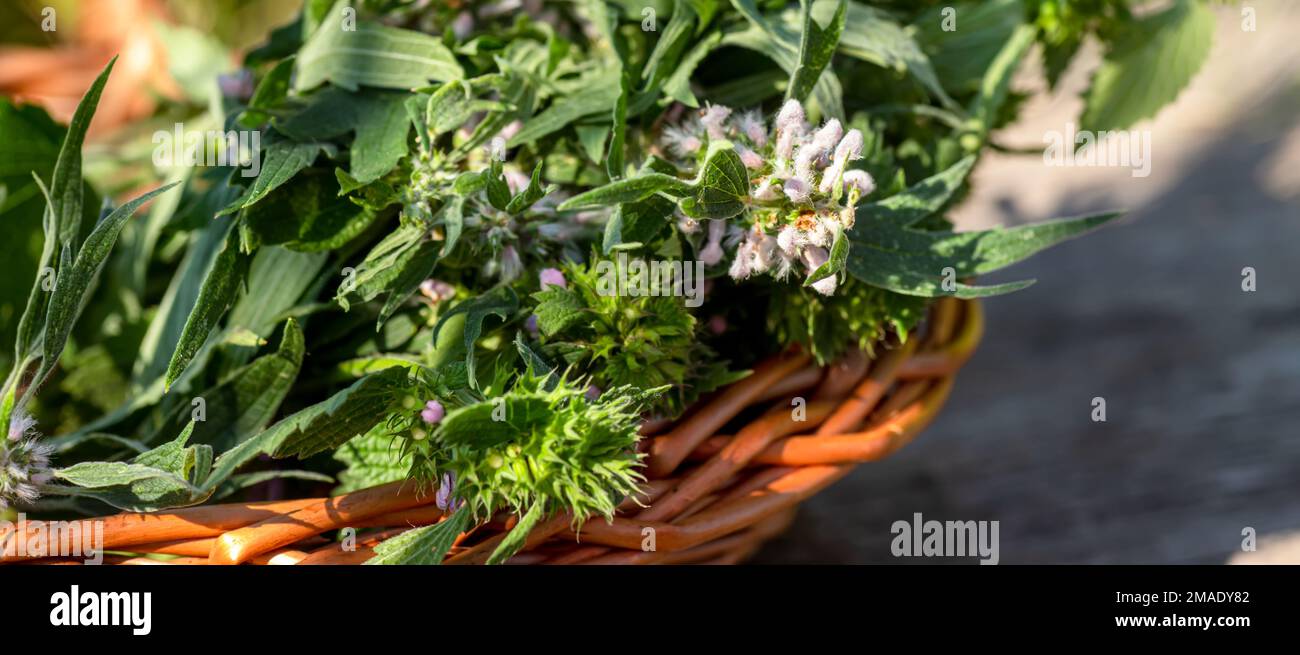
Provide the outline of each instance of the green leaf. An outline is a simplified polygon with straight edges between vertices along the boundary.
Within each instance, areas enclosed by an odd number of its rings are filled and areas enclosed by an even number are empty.
[[[313,88],[327,81],[341,88],[355,90],[361,85],[384,88],[409,89],[420,87],[431,80],[443,82],[463,78],[463,71],[450,50],[437,38],[420,32],[379,25],[356,22],[355,12],[349,18],[347,3],[339,0],[297,55],[295,90],[301,91]]]
[[[724,141],[712,142],[699,178],[694,184],[693,195],[681,201],[681,209],[689,216],[697,218],[724,219],[734,217],[745,210],[749,192],[748,171],[731,143]]]
[[[400,227],[387,235],[371,249],[363,261],[355,268],[355,281],[350,289],[347,284],[341,285],[335,299],[346,311],[350,306],[348,295],[355,294],[367,303],[393,287],[411,260],[416,257],[427,231],[421,227],[412,224]]]
[[[523,548],[529,535],[542,519],[545,513],[542,502],[537,502],[527,511],[515,526],[505,537],[489,557],[486,563],[492,565],[504,563]]]
[[[913,230],[893,224],[858,221],[850,232],[852,248],[846,267],[853,276],[871,285],[906,295],[931,297],[948,296],[971,298],[1002,294],[1032,285],[1032,280],[989,286],[970,286],[956,282],[950,289],[943,289],[945,268],[951,268],[952,277],[961,278],[986,274],[1016,263],[1046,248],[1094,229],[1116,218],[1119,214],[1107,213],[1079,218],[1051,221],[1006,229],[998,228],[982,231],[956,233]]]
[[[447,257],[453,250],[463,231],[464,225],[464,216],[463,211],[466,200],[464,196],[454,196],[447,201],[439,211],[435,221],[443,226],[445,230],[445,239],[440,253],[440,257]]]
[[[1193,0],[1178,0],[1164,11],[1142,18],[1125,28],[1116,39],[1108,43],[1108,50],[1087,94],[1080,129],[1095,132],[1126,129],[1144,119],[1152,117],[1164,106],[1174,101],[1204,63],[1210,51],[1215,23],[1214,13],[1206,3]]]
[[[509,185],[504,179],[501,161],[493,160],[490,165],[481,172],[481,178],[484,192],[492,206],[498,210],[505,211],[511,200]]]
[[[602,253],[607,254],[617,249],[633,248],[651,242],[668,227],[675,208],[675,203],[665,197],[655,195],[640,201],[620,204],[607,223],[602,244]]]
[[[270,109],[284,101],[288,95],[291,85],[295,57],[293,55],[279,61],[259,82],[248,104],[248,108],[240,118],[239,123],[246,128],[254,128],[270,119],[270,114],[264,110]]]
[[[367,184],[378,179],[393,170],[408,151],[408,137],[411,125],[411,118],[407,113],[405,107],[406,96],[402,94],[382,94],[371,101],[360,118],[350,150],[351,159],[350,172],[359,184]]]
[[[470,511],[468,507],[462,507],[449,517],[436,524],[409,530],[378,545],[374,548],[375,556],[364,563],[368,565],[437,565],[441,563],[458,536],[467,529],[470,518]]]
[[[78,105],[71,120],[58,157],[49,191],[50,208],[56,224],[59,244],[73,249],[73,255],[77,254],[77,240],[81,231],[83,193],[82,178],[82,148],[86,134],[106,83],[117,59],[116,55],[97,77]]]
[[[225,451],[262,431],[271,421],[296,379],[300,369],[305,347],[303,334],[296,321],[289,319],[285,322],[280,346],[276,351],[263,356],[233,372],[218,384],[195,395],[204,402],[204,420],[195,424],[193,438],[194,442],[208,444],[218,451]],[[189,419],[192,414],[191,405],[180,405],[172,423]]]
[[[404,388],[408,373],[404,367],[394,367],[362,378],[326,400],[299,411],[281,421],[248,443],[260,443],[273,458],[295,457],[303,458],[338,447],[359,435],[364,434],[384,420],[392,404],[395,394]]]
[[[840,0],[835,14],[824,29],[813,20],[811,0],[803,0],[803,18],[798,63],[792,75],[786,94],[786,99],[796,99],[802,102],[806,99],[829,64],[836,50],[844,28],[847,8],[847,0]]]
[[[621,93],[621,69],[610,67],[584,78],[576,85],[580,92],[558,98],[544,111],[524,121],[524,127],[507,142],[510,148],[530,143],[564,128],[578,119],[595,114],[608,114],[613,111]]]
[[[527,209],[557,188],[557,185],[543,185],[542,180],[542,172],[543,166],[542,162],[538,162],[532,174],[528,185],[511,199],[505,208],[506,213],[517,214]]]
[[[688,182],[667,174],[652,172],[643,172],[635,176],[610,183],[572,197],[559,205],[558,209],[563,211],[610,206],[640,201],[662,192],[675,197],[684,197],[694,192],[694,187]]]
[[[847,259],[849,248],[848,239],[843,229],[837,227],[829,255],[828,260],[808,275],[803,284],[805,288],[821,280],[836,274],[844,270]]]
[[[1030,47],[1034,44],[1037,31],[1034,26],[1024,25],[1018,27],[1004,46],[986,72],[977,95],[973,101],[969,111],[972,119],[976,124],[978,132],[985,135],[994,127],[999,112],[1006,100],[1012,78]]]
[[[798,32],[769,21],[760,14],[753,0],[731,0],[733,4],[750,23],[750,29],[727,34],[722,41],[723,45],[733,45],[755,51],[771,59],[789,74],[793,76],[798,68],[801,38]],[[813,95],[824,115],[841,119],[845,118],[842,96],[842,88],[834,70],[827,70],[817,79]]]
[[[1023,0],[975,0],[934,6],[914,19],[910,28],[929,56],[928,66],[933,65],[932,75],[949,90],[963,95],[977,91],[985,72],[1017,28],[1025,22],[1025,5]],[[850,26],[846,31],[845,42],[853,31],[853,13],[851,9]],[[957,20],[956,29],[947,29],[950,20]],[[945,102],[945,106],[956,108],[955,103]]]
[[[399,264],[397,274],[385,288],[388,296],[377,318],[377,331],[407,299],[418,290],[420,284],[431,275],[439,259],[440,248],[432,241],[422,241],[411,253],[409,257],[403,259]]]
[[[213,463],[211,447],[206,445],[186,446],[194,426],[191,422],[176,439],[139,455],[130,462],[84,462],[54,471],[55,477],[70,483],[75,487],[55,487],[53,493],[95,498],[126,511],[151,511],[199,504],[211,496],[197,485],[208,477]]]
[[[338,175],[316,168],[305,171],[271,193],[263,200],[245,209],[241,217],[240,232],[245,250],[267,245],[281,245],[289,249],[304,252],[321,252],[340,248],[364,232],[376,218],[376,213],[341,195]]]
[[[883,222],[902,227],[911,226],[934,214],[944,207],[963,184],[976,162],[976,155],[969,155],[941,173],[925,179],[905,191],[876,202],[860,205],[856,212],[856,221],[870,223]]]
[[[204,279],[193,308],[190,312],[168,365],[163,386],[168,389],[179,377],[206,341],[220,319],[235,300],[240,286],[247,277],[251,258],[240,251],[238,231],[230,230],[207,275]]]
[[[438,334],[451,317],[465,313],[463,344],[466,351],[466,371],[471,388],[478,388],[475,371],[474,345],[481,333],[484,320],[491,314],[504,320],[518,310],[519,304],[518,297],[510,287],[501,286],[476,297],[459,303],[441,315],[433,331],[433,340],[437,342]]]
[[[60,266],[46,315],[42,362],[36,378],[27,393],[32,394],[55,367],[74,325],[87,301],[91,283],[98,273],[126,222],[140,206],[174,186],[174,183],[157,188],[130,201],[113,211],[98,224],[86,239],[71,266]],[[67,255],[71,250],[65,246],[63,253]]]
[[[404,452],[385,424],[380,424],[366,434],[348,441],[334,453],[333,458],[348,467],[338,475],[340,485],[333,490],[333,494],[341,494],[395,481],[406,478],[411,470],[413,455],[409,452]]]
[[[580,295],[573,290],[553,285],[532,295],[538,302],[534,312],[538,317],[537,326],[541,333],[547,336],[551,336],[581,322],[588,320],[587,308]]]
[[[723,33],[719,31],[709,32],[706,37],[698,41],[684,57],[662,85],[662,89],[665,96],[693,108],[698,107],[699,102],[690,88],[690,80],[696,69],[705,58],[722,44]]]
[[[275,141],[268,146],[266,156],[259,174],[253,185],[246,194],[220,211],[217,216],[232,214],[257,202],[312,164],[325,145],[318,143],[300,143],[289,141]]]

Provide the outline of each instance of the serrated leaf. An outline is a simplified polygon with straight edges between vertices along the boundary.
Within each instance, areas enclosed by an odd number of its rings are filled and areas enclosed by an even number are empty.
[[[197,486],[209,476],[213,464],[212,447],[205,445],[187,445],[194,423],[190,423],[177,438],[158,447],[140,454],[130,462],[83,462],[54,472],[55,478],[71,483],[74,487],[56,487],[53,492],[69,495],[92,497],[126,511],[151,511],[199,504],[211,495]]]
[[[436,524],[413,529],[387,540],[375,547],[375,556],[364,563],[368,565],[435,565],[440,564],[460,534],[467,528],[470,518],[470,511],[468,507],[462,507],[449,517]]]
[[[532,295],[538,302],[534,312],[538,318],[537,326],[541,333],[547,336],[551,336],[585,320],[588,320],[585,303],[576,291],[553,285]]]
[[[367,184],[389,173],[408,152],[408,137],[411,125],[411,118],[405,110],[405,96],[401,94],[383,94],[370,101],[359,118],[350,151],[350,173],[359,184]]]
[[[1140,19],[1124,29],[1119,38],[1112,42],[1087,94],[1080,129],[1096,132],[1126,129],[1144,119],[1152,117],[1163,107],[1176,99],[1207,59],[1211,46],[1216,17],[1206,3],[1195,0],[1177,0],[1168,9]]]
[[[389,432],[386,425],[381,424],[364,435],[354,438],[339,448],[333,455],[334,459],[345,464],[347,468],[338,475],[340,485],[333,490],[334,494],[346,493],[403,479],[410,473],[413,459],[411,452],[404,452],[399,442]]]
[[[407,376],[406,368],[396,367],[364,377],[326,400],[306,408],[284,419],[248,443],[257,441],[274,458],[294,457],[303,458],[335,448],[360,435],[366,433],[385,419],[395,394],[404,387]]]
[[[344,14],[350,9],[345,1],[340,0],[323,20],[297,55],[295,89],[301,91],[313,88],[327,81],[341,88],[355,90],[361,85],[384,88],[411,89],[424,85],[431,80],[443,82],[463,77],[463,71],[450,50],[438,38],[415,31],[356,21],[355,9],[350,17]]]
[[[194,397],[203,401],[204,421],[194,423],[193,441],[209,445],[223,452],[262,431],[271,421],[296,379],[301,365],[305,347],[303,334],[296,321],[289,319],[285,322],[280,346],[275,352],[269,353],[234,371],[217,385],[197,393]],[[176,416],[164,429],[170,428],[178,422],[188,420],[193,415],[192,401],[178,407]]]
[[[340,197],[338,176],[322,169],[311,169],[300,174],[268,195],[265,199],[245,209],[241,216],[240,232],[245,250],[268,245],[281,245],[288,249],[303,252],[321,252],[340,248],[362,233],[374,220],[377,214],[345,197]]]

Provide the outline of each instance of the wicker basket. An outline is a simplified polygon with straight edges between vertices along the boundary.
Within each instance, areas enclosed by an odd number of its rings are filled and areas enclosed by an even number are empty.
[[[572,517],[564,513],[538,525],[510,564],[581,564],[738,563],[788,526],[799,503],[846,475],[859,463],[881,459],[909,442],[936,414],[949,393],[955,373],[973,351],[982,334],[982,315],[978,303],[944,299],[936,304],[922,336],[889,350],[873,362],[859,353],[825,369],[814,366],[806,355],[788,354],[763,362],[750,376],[701,403],[676,424],[644,426],[648,480],[638,498],[625,501],[613,523],[590,519],[576,535],[571,529]],[[103,518],[106,549],[144,554],[162,553],[182,556],[168,561],[141,557],[108,557],[105,562],[127,564],[355,564],[371,558],[375,545],[411,527],[437,522],[443,515],[432,503],[432,494],[417,494],[410,484],[396,482],[336,497],[207,506],[148,514],[121,514]],[[445,563],[472,564],[484,562],[516,520],[511,517],[490,522],[460,537]],[[320,535],[345,527],[380,529],[359,534],[353,549],[326,540]],[[720,429],[752,415],[734,434],[716,434]],[[806,396],[802,417],[792,410],[792,398]]]

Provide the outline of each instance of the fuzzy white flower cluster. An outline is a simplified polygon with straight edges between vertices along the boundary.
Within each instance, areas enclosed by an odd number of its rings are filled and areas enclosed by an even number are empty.
[[[749,172],[753,190],[747,230],[722,221],[710,221],[707,237],[699,255],[706,265],[715,265],[724,258],[723,245],[734,249],[729,274],[738,281],[759,274],[770,274],[782,280],[799,267],[809,274],[826,262],[836,234],[853,226],[856,202],[874,190],[874,181],[866,171],[848,168],[850,162],[863,158],[864,136],[857,128],[845,131],[839,120],[832,119],[815,129],[807,121],[803,106],[795,99],[782,106],[771,131],[757,110],[737,114],[723,105],[710,105],[691,118],[663,129],[662,142],[668,154],[683,159],[698,158],[711,141],[729,140]],[[835,293],[837,276],[829,276],[813,284],[814,289],[827,296]],[[679,226],[687,235],[698,231],[698,224],[691,218],[678,217]]]
[[[30,504],[39,498],[39,486],[51,481],[50,458],[54,448],[38,441],[34,430],[35,419],[17,410],[11,418],[6,439],[0,446],[0,510],[12,504]]]

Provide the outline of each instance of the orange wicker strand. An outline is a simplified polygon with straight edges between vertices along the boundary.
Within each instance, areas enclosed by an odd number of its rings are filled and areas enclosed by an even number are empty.
[[[770,360],[757,367],[751,375],[728,387],[718,396],[694,412],[668,434],[656,438],[652,444],[647,464],[647,474],[653,478],[667,477],[700,443],[756,399],[767,389],[809,361],[809,355],[799,353]]]
[[[351,522],[386,513],[414,507],[433,500],[433,494],[420,496],[415,484],[405,481],[400,481],[332,498],[319,500],[288,514],[274,517],[224,534],[214,544],[209,558],[213,564],[238,564],[264,553],[332,529],[347,527]]]

